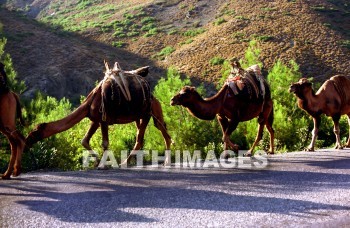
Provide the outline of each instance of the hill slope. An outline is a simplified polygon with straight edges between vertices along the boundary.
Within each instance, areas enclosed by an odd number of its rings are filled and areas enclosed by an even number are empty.
[[[164,75],[164,68],[174,65],[187,75],[198,80],[216,84],[220,75],[221,66],[210,65],[210,59],[216,57],[226,59],[233,57],[242,58],[250,40],[257,39],[261,50],[261,60],[268,70],[278,58],[286,63],[293,58],[300,65],[303,75],[315,77],[321,81],[337,73],[350,74],[349,57],[350,47],[350,5],[344,0],[321,0],[305,1],[293,0],[259,1],[189,0],[173,0],[169,1],[153,0],[132,0],[119,3],[107,0],[91,1],[85,0],[62,1],[36,0],[2,0],[3,8],[0,13],[0,19],[5,34],[8,38],[7,50],[12,55],[19,77],[25,80],[30,90],[26,93],[31,95],[36,88],[56,97],[67,96],[71,98],[86,94],[94,85],[94,82],[103,76],[103,59],[121,62],[122,66],[129,69],[143,65],[151,65],[152,72],[151,80],[153,84],[160,77]],[[160,51],[167,46],[169,52]],[[23,19],[20,14],[27,15]]]

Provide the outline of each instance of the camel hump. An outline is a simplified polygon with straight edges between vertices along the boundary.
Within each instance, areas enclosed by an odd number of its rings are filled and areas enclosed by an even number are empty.
[[[342,106],[346,105],[350,99],[350,93],[349,95],[347,91],[350,91],[350,79],[342,75],[336,75],[332,77],[331,76],[330,81],[332,81],[334,86],[340,97],[342,102]]]

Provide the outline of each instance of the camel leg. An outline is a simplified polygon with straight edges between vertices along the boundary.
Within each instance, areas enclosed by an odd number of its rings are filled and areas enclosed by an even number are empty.
[[[108,149],[109,145],[108,127],[108,124],[104,123],[101,123],[102,140],[102,147],[104,151]]]
[[[264,126],[266,125],[270,135],[270,146],[269,153],[273,154],[274,152],[274,131],[272,127],[273,121],[273,109],[272,102],[268,102],[270,103],[266,103],[266,106],[264,106],[264,112],[259,116],[258,121],[259,125],[258,129],[258,133],[254,142],[251,148],[248,152],[247,155],[252,155],[255,147],[261,140],[262,139]]]
[[[136,157],[136,152],[142,148],[144,140],[144,135],[145,131],[150,119],[150,116],[148,116],[144,118],[137,121],[136,120],[137,131],[137,135],[135,144],[130,154],[125,161],[120,164],[123,166],[127,165],[130,161],[131,159]]]
[[[95,133],[99,126],[99,123],[97,122],[91,122],[91,123],[90,127],[88,131],[85,135],[81,142],[81,143],[85,149],[89,150],[91,151],[92,149],[89,143],[91,138],[92,138],[93,134]]]
[[[228,146],[225,140],[225,133],[227,129],[228,123],[228,119],[225,117],[223,117],[219,115],[218,114],[217,119],[221,127],[223,135],[223,138],[222,138],[224,145],[223,147],[225,147],[222,149],[227,150],[228,148]]]
[[[19,176],[21,173],[22,172],[21,165],[22,156],[25,145],[25,139],[23,135],[16,131],[15,133],[14,131],[14,136],[16,139],[17,146],[16,144],[16,146],[17,154],[14,166],[13,176]]]
[[[347,117],[349,128],[349,136],[347,142],[348,143],[344,146],[348,148],[350,147],[350,114],[348,114]]]
[[[270,147],[269,152],[270,154],[274,154],[274,130],[272,126],[273,122],[273,113],[270,113],[270,115],[267,122],[266,121],[266,126],[269,132],[270,138]]]
[[[11,151],[10,159],[8,167],[6,171],[2,176],[2,179],[10,179],[10,177],[14,169],[14,167],[16,160],[18,150],[17,149],[17,144],[15,138],[11,136],[11,131],[10,129],[6,129],[6,131],[2,131],[7,138],[10,143]]]
[[[109,144],[108,126],[108,124],[104,122],[100,124],[101,128],[102,138],[102,143],[101,145],[104,152],[102,153],[106,153],[106,150],[108,150]],[[98,169],[106,169],[105,165],[104,164],[100,164],[99,165],[100,161],[99,159],[96,159],[95,167],[98,166]]]
[[[336,144],[335,149],[343,149],[342,144],[341,146],[340,136],[340,132],[339,123],[340,115],[338,115],[331,117],[333,118],[334,126],[334,133],[336,137]]]
[[[162,109],[160,103],[157,99],[154,98],[152,102],[152,115],[155,127],[160,130],[164,139],[166,147],[166,150],[169,150],[172,142],[171,138],[167,131],[166,124],[164,121]],[[171,162],[168,157],[167,155],[166,158],[164,162],[164,165],[169,165]]]
[[[222,154],[222,158],[227,159],[229,155],[227,152],[228,148],[231,148],[237,155],[238,151],[238,145],[234,144],[230,139],[230,136],[234,130],[235,130],[238,125],[239,122],[235,121],[228,120],[226,117],[218,116],[217,118],[221,126],[223,132],[223,136],[222,141],[223,139],[225,153]]]
[[[319,116],[315,116],[317,117],[313,117],[314,127],[312,133],[312,139],[310,145],[304,150],[309,151],[314,151],[314,148],[315,142],[317,138],[319,128],[321,121],[321,117]]]
[[[262,139],[263,131],[265,125],[265,121],[260,119],[260,116],[259,119],[259,123],[258,132],[254,142],[252,146],[246,155],[247,156],[251,156],[253,153],[255,147],[260,141]]]

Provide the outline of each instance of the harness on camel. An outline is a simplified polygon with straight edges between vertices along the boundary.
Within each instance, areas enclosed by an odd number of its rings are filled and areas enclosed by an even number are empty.
[[[225,83],[229,86],[234,94],[237,95],[246,87],[248,91],[250,98],[252,98],[253,94],[253,90],[256,97],[258,99],[260,94],[264,99],[265,95],[265,90],[264,79],[262,75],[260,67],[256,65],[251,66],[246,69],[241,68],[240,63],[237,61],[232,61],[231,63],[232,69],[230,74],[228,78]],[[256,81],[257,79],[258,83],[257,85]]]
[[[129,77],[124,74],[125,73],[140,75],[139,74],[143,75],[146,68],[147,68],[147,74],[148,72],[148,67],[144,67],[137,70],[131,71],[123,71],[120,66],[118,62],[115,62],[113,69],[111,69],[106,61],[104,61],[104,62],[106,69],[105,76],[103,80],[99,83],[99,86],[101,86],[109,80],[111,80],[112,83],[116,83],[118,86],[118,93],[122,93],[126,101],[130,102],[132,98],[130,92],[128,79],[127,81],[126,77]],[[144,86],[144,84],[148,87],[147,90],[150,91],[149,84],[142,80],[137,76],[135,76],[136,79],[140,85],[143,95],[143,101],[146,102],[148,97],[147,98],[146,92]],[[102,114],[102,120],[106,122],[106,115],[104,99],[102,99],[101,103],[100,111]],[[112,87],[112,95],[111,99],[114,100],[114,94],[113,85]],[[105,95],[103,90],[101,90],[101,92],[102,98],[106,96]]]

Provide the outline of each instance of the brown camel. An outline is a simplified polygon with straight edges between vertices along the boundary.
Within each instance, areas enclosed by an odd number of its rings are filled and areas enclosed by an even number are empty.
[[[255,147],[261,139],[265,124],[270,134],[270,153],[274,153],[274,131],[272,127],[273,119],[273,104],[269,87],[266,81],[261,76],[255,76],[250,78],[254,80],[255,85],[251,85],[249,81],[233,81],[235,89],[232,89],[230,83],[226,82],[217,94],[209,98],[203,99],[194,87],[185,86],[182,90],[171,99],[171,105],[182,105],[194,116],[200,119],[207,120],[212,120],[216,116],[221,126],[223,134],[224,150],[230,148],[236,151],[237,147],[230,139],[230,135],[236,128],[240,122],[250,120],[256,117],[258,117],[259,126],[258,133],[254,142],[247,155],[251,155]],[[260,88],[259,87],[260,82],[258,77],[260,77],[264,85],[264,89]],[[255,75],[255,72],[250,71],[248,74]],[[223,155],[227,158],[228,154]],[[259,88],[256,90],[252,87]],[[242,83],[245,86],[242,88]]]
[[[107,150],[109,145],[108,132],[108,126],[115,124],[124,124],[136,122],[137,129],[137,136],[133,151],[136,151],[142,148],[143,144],[145,130],[150,119],[152,116],[155,125],[161,132],[164,138],[167,150],[170,149],[171,139],[167,132],[160,103],[151,93],[149,84],[142,76],[148,75],[148,67],[144,67],[133,71],[125,71],[121,70],[117,62],[112,70],[106,62],[106,69],[105,77],[95,89],[90,93],[82,104],[74,111],[69,115],[63,119],[48,123],[43,123],[37,126],[37,128],[30,132],[26,140],[28,147],[41,140],[68,129],[72,127],[87,116],[92,122],[90,128],[82,140],[82,144],[87,150],[91,150],[89,143],[90,139],[100,126],[103,139],[102,146],[104,150]],[[126,164],[135,154],[132,152],[125,162]]]
[[[350,123],[350,80],[346,77],[337,75],[332,77],[323,84],[316,93],[314,91],[310,82],[305,78],[300,79],[298,82],[291,85],[289,91],[296,95],[298,106],[312,116],[314,124],[314,128],[312,132],[312,139],[310,145],[305,149],[308,151],[314,151],[314,147],[321,121],[321,114],[332,117],[334,124],[334,133],[336,137],[336,149],[342,149],[340,138],[339,122],[341,115],[347,114],[349,125]],[[349,137],[346,147],[350,147],[350,135]]]
[[[25,139],[21,133],[16,129],[16,118],[19,118],[22,124],[24,123],[22,117],[21,108],[18,96],[7,88],[6,81],[7,83],[7,76],[4,69],[4,65],[0,62],[0,130],[7,138],[10,143],[11,147],[11,154],[9,164],[6,172],[2,175],[2,179],[9,179],[11,175],[18,176],[21,172],[21,161],[23,150],[25,146]]]

